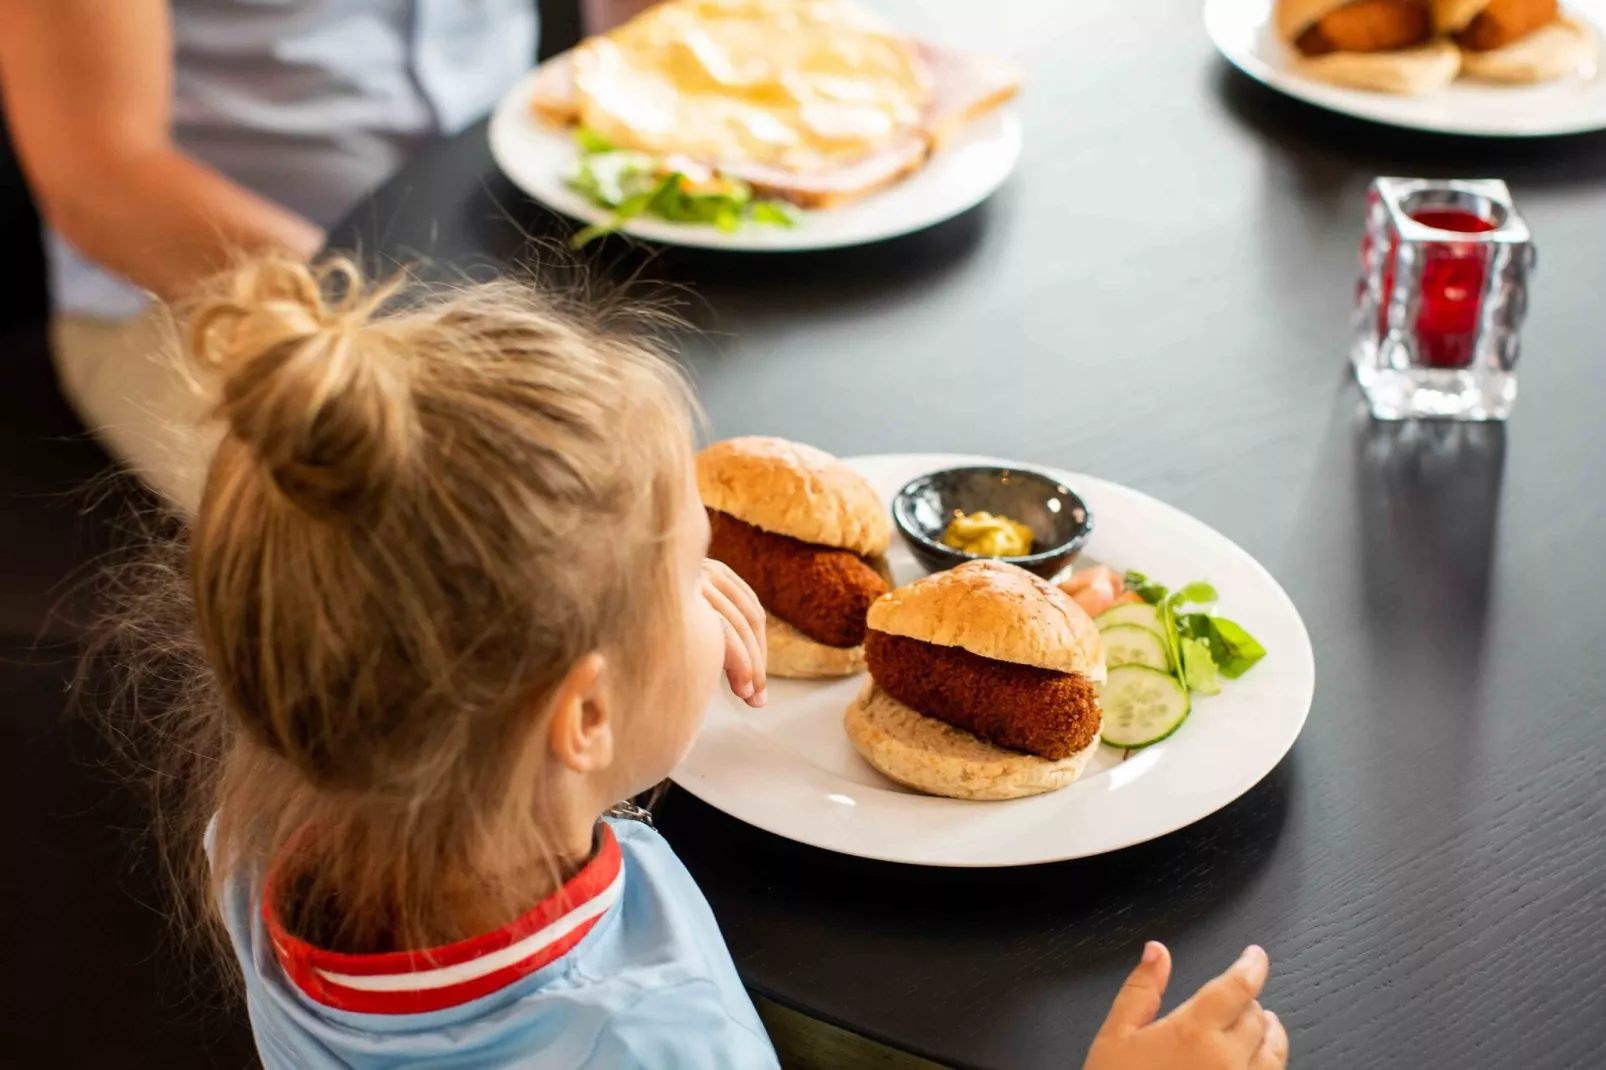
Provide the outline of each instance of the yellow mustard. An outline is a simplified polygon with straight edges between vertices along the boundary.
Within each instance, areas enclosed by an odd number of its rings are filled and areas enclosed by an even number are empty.
[[[1008,557],[1023,556],[1031,553],[1033,541],[1032,529],[1010,518],[982,511],[967,515],[957,515],[946,528],[942,540],[944,545],[973,555],[989,557]]]

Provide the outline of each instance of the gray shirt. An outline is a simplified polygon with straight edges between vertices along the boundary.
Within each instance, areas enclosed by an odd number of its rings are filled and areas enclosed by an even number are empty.
[[[537,29],[535,0],[171,0],[175,49],[174,138],[183,150],[251,189],[327,227],[339,220],[360,198],[386,179],[423,137],[455,133],[483,115],[534,61]],[[137,287],[86,260],[55,233],[46,233],[56,312],[117,319],[138,313],[145,299]]]

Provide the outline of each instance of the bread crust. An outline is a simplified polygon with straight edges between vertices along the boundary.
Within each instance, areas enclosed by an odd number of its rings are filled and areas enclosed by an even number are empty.
[[[993,560],[978,560],[926,577],[888,593],[871,605],[867,620],[870,629],[940,645],[958,647],[985,658],[1068,673],[1078,673],[1096,682],[1105,679],[1104,649],[1095,624],[1062,590],[1016,566]]]
[[[1398,51],[1369,53],[1335,52],[1313,57],[1304,56],[1294,49],[1293,67],[1299,72],[1315,79],[1344,87],[1409,96],[1414,96],[1436,91],[1450,84],[1462,70],[1463,52],[1449,39],[1437,38],[1423,45]]]
[[[1463,54],[1463,71],[1467,76],[1485,81],[1512,84],[1531,84],[1569,76],[1596,62],[1599,54],[1599,40],[1594,30],[1581,20],[1565,14],[1556,20],[1501,48],[1481,52],[1466,50]]]
[[[695,462],[698,487],[704,505],[758,528],[820,546],[842,549],[867,558],[884,554],[891,541],[891,523],[886,506],[866,480],[836,458],[816,448],[778,438],[751,436],[717,442],[699,453]]]
[[[1097,735],[1085,749],[1064,759],[1051,760],[996,747],[963,730],[925,716],[895,700],[870,679],[844,713],[844,730],[857,751],[871,766],[894,781],[924,793],[967,800],[1007,800],[1041,794],[1067,787],[1083,774],[1101,744]]]
[[[827,679],[851,676],[863,672],[866,667],[864,646],[834,647],[815,642],[791,625],[771,615],[766,618],[767,673],[771,677],[800,679]]]

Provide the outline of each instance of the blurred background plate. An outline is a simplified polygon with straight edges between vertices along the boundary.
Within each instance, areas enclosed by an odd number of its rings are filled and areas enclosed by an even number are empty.
[[[709,225],[684,225],[651,218],[633,219],[621,230],[636,237],[666,244],[749,252],[788,252],[845,247],[880,241],[917,231],[959,215],[983,201],[1003,183],[1018,162],[1022,145],[1021,124],[1008,105],[988,112],[955,137],[918,172],[896,184],[842,208],[797,213],[797,226],[789,228],[748,224],[729,234]],[[551,208],[586,223],[606,223],[611,215],[569,188],[566,181],[576,167],[578,152],[570,133],[538,118],[530,107],[536,75],[532,73],[501,100],[489,126],[490,147],[498,166],[523,192]]]
[[[1102,746],[1085,776],[1064,790],[1004,803],[966,801],[920,795],[887,780],[858,756],[842,729],[842,712],[864,684],[864,676],[828,682],[771,680],[767,707],[752,711],[722,690],[691,752],[673,774],[674,782],[711,805],[771,833],[839,853],[894,862],[949,867],[1015,866],[1096,855],[1159,837],[1200,820],[1247,792],[1276,767],[1297,740],[1314,696],[1314,658],[1304,623],[1283,589],[1246,551],[1198,520],[1136,491],[1084,475],[1046,469],[1085,499],[1098,522],[1079,566],[1096,559],[1118,569],[1137,568],[1174,587],[1198,578],[1214,582],[1222,596],[1222,612],[1247,628],[1269,650],[1266,659],[1215,697],[1196,696],[1190,717],[1171,738],[1133,754]],[[887,501],[911,478],[964,463],[1014,465],[1007,461],[936,455],[884,455],[849,460]],[[887,557],[900,584],[926,573],[903,542],[896,539]]]
[[[1461,79],[1439,92],[1415,98],[1349,89],[1310,79],[1290,68],[1290,48],[1278,39],[1270,23],[1275,0],[1205,0],[1204,19],[1209,36],[1226,59],[1249,76],[1277,90],[1320,107],[1385,124],[1434,132],[1489,137],[1546,137],[1606,129],[1606,83],[1598,64],[1593,72],[1538,85],[1504,87]],[[1598,36],[1606,22],[1606,0],[1567,0],[1566,8],[1592,25]]]

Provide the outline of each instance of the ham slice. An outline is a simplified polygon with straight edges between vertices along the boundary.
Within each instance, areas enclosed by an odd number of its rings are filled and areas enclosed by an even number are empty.
[[[760,196],[782,199],[805,208],[830,208],[850,203],[900,180],[922,167],[931,153],[940,149],[975,119],[1015,96],[1023,77],[1014,65],[992,58],[923,44],[919,46],[933,78],[933,97],[918,127],[869,155],[825,171],[802,173],[759,163],[720,163],[722,173],[749,182]],[[579,112],[569,53],[551,59],[538,71],[532,103],[535,113],[555,125],[566,126],[578,123]]]

